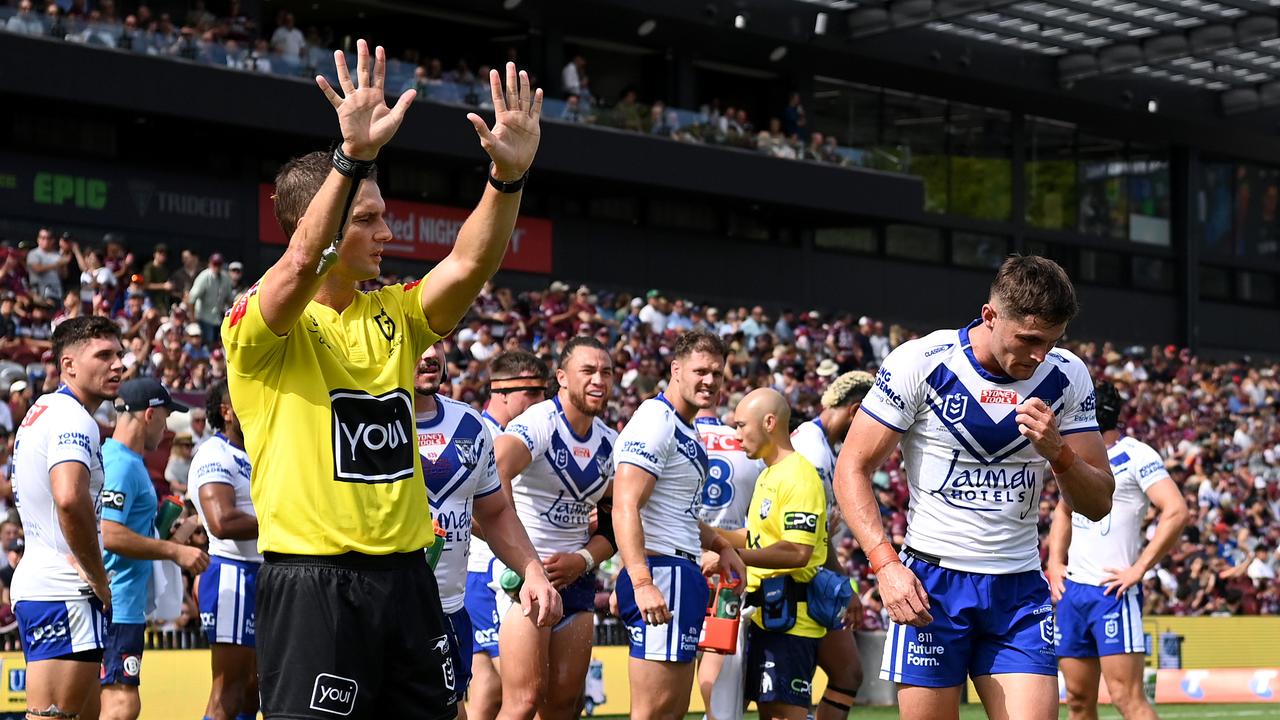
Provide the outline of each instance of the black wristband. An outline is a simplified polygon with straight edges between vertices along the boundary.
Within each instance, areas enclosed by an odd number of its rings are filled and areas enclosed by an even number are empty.
[[[334,150],[332,157],[332,166],[342,175],[358,180],[362,180],[366,178],[372,173],[375,166],[375,161],[368,161],[351,158],[343,152],[339,144]]]
[[[487,174],[489,184],[500,192],[509,194],[520,192],[523,188],[528,178],[528,171],[518,179],[513,181],[503,181],[494,177],[493,172],[495,167],[492,163]]]

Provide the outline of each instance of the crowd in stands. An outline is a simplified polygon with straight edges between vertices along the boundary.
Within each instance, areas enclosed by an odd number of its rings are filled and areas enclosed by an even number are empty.
[[[300,77],[332,76],[334,33],[329,27],[298,28],[293,12],[279,9],[271,27],[260,27],[258,21],[242,12],[240,0],[218,3],[225,14],[212,13],[203,0],[195,0],[184,17],[176,18],[167,13],[154,13],[145,3],[126,13],[110,0],[8,0],[10,15],[0,25],[8,32],[55,37],[71,42],[122,49],[150,55],[179,58],[244,71]],[[840,146],[836,137],[812,130],[800,93],[792,93],[786,106],[758,128],[746,109],[711,99],[695,112],[668,107],[662,99],[643,102],[634,88],[626,88],[617,99],[600,97],[592,91],[585,57],[577,54],[562,69],[557,92],[548,86],[547,117],[568,122],[590,124],[659,136],[683,142],[738,147],[785,159],[800,159],[839,165],[857,164],[858,154]],[[473,71],[465,58],[448,65],[440,57],[424,57],[415,49],[403,49],[393,56],[389,53],[387,88],[393,90],[418,89],[419,99],[466,104],[483,108],[492,106],[487,81],[490,65],[480,65]],[[508,48],[506,60],[519,60],[516,48]]]
[[[1117,347],[1109,343],[1067,342],[1100,377],[1114,382],[1128,401],[1120,429],[1157,448],[1184,493],[1192,519],[1176,549],[1145,580],[1145,610],[1153,615],[1280,614],[1277,548],[1280,543],[1280,364],[1206,362],[1177,347]],[[46,227],[33,238],[0,242],[0,505],[10,521],[0,524],[0,581],[22,557],[21,533],[8,478],[14,430],[35,397],[59,387],[58,369],[49,352],[51,329],[66,318],[91,313],[114,318],[125,336],[127,376],[154,376],[192,401],[193,412],[175,418],[166,454],[150,464],[160,494],[183,497],[192,450],[211,435],[198,396],[227,370],[218,332],[223,313],[250,283],[243,266],[216,253],[204,258],[188,249],[172,255],[168,247],[130,248],[113,233],[90,245]],[[793,407],[796,422],[817,415],[822,391],[838,374],[855,369],[874,370],[893,348],[917,335],[913,330],[850,312],[768,310],[761,306],[720,306],[654,289],[634,293],[570,285],[558,280],[537,292],[486,285],[468,316],[442,345],[448,365],[447,395],[480,407],[486,398],[486,362],[505,349],[528,348],[551,363],[572,335],[594,335],[610,348],[617,368],[614,395],[606,421],[620,429],[642,401],[663,389],[676,334],[691,328],[713,329],[730,341],[725,407],[730,409],[751,388],[769,386],[781,391]],[[901,544],[907,523],[908,488],[897,453],[873,479],[888,535]],[[833,538],[839,560],[864,583],[865,629],[884,628],[885,619],[865,557],[846,529]],[[1043,550],[1058,491],[1049,479],[1038,506]],[[105,406],[98,417],[105,428],[113,424],[111,409]],[[193,603],[181,623],[197,623]],[[401,281],[384,276],[369,285]],[[0,627],[11,616],[0,610]]]

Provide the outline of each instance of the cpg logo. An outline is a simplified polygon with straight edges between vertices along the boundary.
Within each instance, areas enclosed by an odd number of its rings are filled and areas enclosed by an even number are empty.
[[[127,493],[105,489],[101,493],[100,499],[102,507],[120,511],[124,510]]]
[[[358,685],[355,680],[325,673],[316,676],[310,705],[311,709],[342,716],[350,715],[353,711],[358,691]]]
[[[968,396],[960,393],[954,393],[949,395],[944,399],[943,408],[943,415],[946,420],[952,423],[958,423],[962,421],[967,412]]]
[[[344,482],[382,483],[394,482],[414,476],[416,444],[412,403],[406,390],[396,389],[378,396],[355,390],[335,390],[330,393],[333,422],[335,479]]]

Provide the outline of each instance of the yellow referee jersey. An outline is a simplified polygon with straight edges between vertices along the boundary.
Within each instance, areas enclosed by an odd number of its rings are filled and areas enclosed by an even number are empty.
[[[828,547],[826,501],[824,486],[814,466],[798,452],[794,452],[778,463],[765,469],[757,478],[747,517],[747,548],[764,548],[781,541],[812,546],[813,550],[808,563],[803,568],[779,569],[747,568],[747,592],[759,589],[762,579],[789,574],[798,582],[805,583],[811,580],[826,561]],[[809,617],[806,602],[801,602],[798,607],[796,624],[786,633],[805,637],[824,637],[827,630]],[[755,623],[763,628],[758,611],[753,617]]]
[[[222,337],[227,353],[229,387],[243,430],[252,467],[251,493],[259,524],[260,551],[329,556],[350,551],[376,555],[419,550],[434,542],[429,505],[418,454],[411,391],[419,356],[440,337],[430,328],[421,306],[422,281],[358,294],[342,313],[312,300],[287,336],[278,336],[264,323],[256,286],[241,297],[223,321]]]

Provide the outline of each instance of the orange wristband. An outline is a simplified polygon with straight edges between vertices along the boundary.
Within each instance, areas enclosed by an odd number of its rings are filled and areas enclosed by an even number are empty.
[[[1056,457],[1050,462],[1053,472],[1057,475],[1065,474],[1076,461],[1076,455],[1069,445],[1064,442],[1062,448]]]
[[[872,549],[867,555],[870,565],[873,574],[878,574],[883,567],[896,562],[900,564],[901,560],[889,542],[884,541]]]

